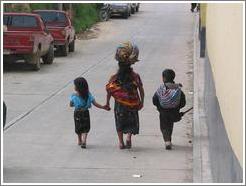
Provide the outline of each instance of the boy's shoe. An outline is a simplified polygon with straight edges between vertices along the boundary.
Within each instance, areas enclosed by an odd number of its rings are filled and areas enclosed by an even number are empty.
[[[171,150],[172,148],[172,144],[173,143],[169,142],[164,143],[166,144],[166,150]]]
[[[172,148],[172,146],[170,145],[166,145],[166,150],[171,150]]]
[[[125,149],[125,145],[123,144],[119,144],[119,149]]]
[[[83,143],[80,145],[82,146],[80,147],[85,149],[86,148],[86,144],[84,143]]]

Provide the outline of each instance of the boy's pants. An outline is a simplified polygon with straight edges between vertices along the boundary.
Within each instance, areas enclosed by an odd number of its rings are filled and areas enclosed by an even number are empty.
[[[173,124],[174,124],[171,120],[168,114],[162,113],[161,111],[159,118],[160,116],[160,129],[161,131],[165,142],[170,141],[171,141],[173,129]]]

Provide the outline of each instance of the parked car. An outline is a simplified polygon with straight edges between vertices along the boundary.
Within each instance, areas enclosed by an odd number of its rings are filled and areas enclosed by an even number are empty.
[[[3,13],[3,23],[6,27],[3,36],[3,49],[4,61],[14,61],[24,59],[27,63],[32,64],[34,70],[40,70],[40,58],[42,57],[43,62],[46,64],[52,64],[54,59],[54,40],[52,36],[46,28],[40,16],[35,14],[25,13]]]
[[[135,14],[137,6],[137,4],[135,3],[130,3],[131,7],[131,14]]]
[[[128,18],[131,14],[131,7],[130,3],[112,3],[110,4],[111,6],[111,15],[120,15],[124,17],[125,19],[129,19]]]
[[[69,52],[74,52],[75,50],[75,41],[76,37],[75,34],[75,30],[68,15],[65,11],[51,10],[36,10],[32,12],[38,14],[39,14],[42,18],[47,28],[51,33],[54,39],[54,44],[55,48],[59,50],[63,56],[67,56]]]
[[[136,3],[136,12],[139,12],[140,4],[141,3]]]
[[[99,17],[101,21],[108,21],[111,16],[111,5],[107,3],[104,3],[102,7],[100,9],[99,13]]]

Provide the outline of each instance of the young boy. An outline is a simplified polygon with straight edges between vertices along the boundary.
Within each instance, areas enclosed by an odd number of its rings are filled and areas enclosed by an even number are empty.
[[[160,114],[159,116],[160,120],[160,129],[162,133],[165,143],[167,151],[172,149],[172,144],[171,142],[172,138],[173,126],[174,122],[176,122],[180,120],[179,114],[179,110],[185,106],[186,102],[185,95],[182,91],[181,89],[182,85],[181,84],[177,84],[174,82],[175,76],[175,72],[171,69],[165,69],[162,74],[163,82],[164,84],[161,85],[155,93],[153,97],[153,103],[157,108]]]

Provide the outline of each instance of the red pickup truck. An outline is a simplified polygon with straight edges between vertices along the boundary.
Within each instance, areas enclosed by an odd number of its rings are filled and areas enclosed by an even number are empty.
[[[36,10],[32,12],[38,14],[39,14],[42,18],[47,28],[51,33],[54,39],[54,44],[56,48],[60,51],[63,56],[67,56],[69,52],[74,52],[75,48],[75,39],[76,39],[75,35],[75,31],[70,19],[68,15],[65,11],[53,10]]]
[[[40,16],[36,14],[24,13],[3,13],[3,23],[6,29],[4,30],[3,37],[3,49],[4,61],[13,61],[21,59],[24,59],[27,63],[32,64],[34,70],[40,70],[40,59],[42,56],[42,59],[45,64],[49,64],[53,63],[54,55],[54,40],[52,36],[46,28]]]

